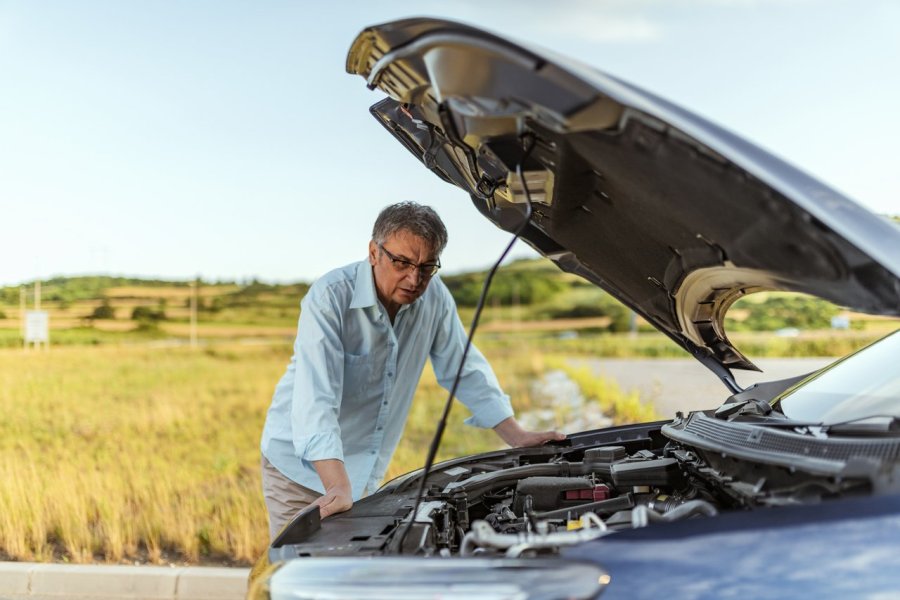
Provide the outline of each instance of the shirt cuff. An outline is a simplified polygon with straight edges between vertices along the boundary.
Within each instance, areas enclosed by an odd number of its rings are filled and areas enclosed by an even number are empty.
[[[307,461],[314,461],[330,459],[344,460],[342,445],[340,438],[335,433],[318,433],[305,438],[295,438],[294,443],[295,453],[297,457]]]
[[[473,411],[473,414],[463,422],[467,425],[488,429],[494,427],[504,420],[514,415],[508,396],[504,395],[503,396],[487,401],[483,406],[479,406],[478,411]]]

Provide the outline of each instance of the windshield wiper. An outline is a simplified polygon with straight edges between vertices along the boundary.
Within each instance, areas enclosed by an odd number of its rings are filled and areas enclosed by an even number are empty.
[[[737,424],[776,429],[791,429],[798,433],[812,435],[816,437],[836,436],[881,437],[900,436],[900,417],[888,415],[870,416],[832,424],[824,424],[820,422],[793,420],[777,412],[773,412],[765,416],[754,414],[735,414],[729,420]]]
[[[832,424],[822,426],[823,432],[832,435],[887,437],[900,435],[900,418],[888,415],[878,415]]]
[[[754,416],[763,418],[771,414],[783,414],[778,406],[773,406],[771,402],[793,386],[808,377],[812,373],[808,373],[784,379],[767,382],[761,382],[750,386],[741,392],[731,396],[715,411],[714,416],[719,419],[731,420],[740,416]]]
[[[815,427],[821,427],[821,423],[795,420],[787,418],[780,413],[772,413],[772,416],[740,415],[735,416],[731,421],[735,423],[748,425],[759,426],[770,428],[792,428]]]

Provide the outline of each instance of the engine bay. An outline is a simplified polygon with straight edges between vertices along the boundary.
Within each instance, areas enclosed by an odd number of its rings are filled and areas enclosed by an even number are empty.
[[[709,518],[726,511],[752,510],[761,507],[806,504],[873,490],[871,477],[817,473],[729,456],[727,452],[702,449],[674,441],[662,433],[669,421],[604,429],[572,435],[565,442],[534,448],[508,450],[457,459],[437,465],[429,476],[425,496],[415,515],[411,515],[421,472],[414,472],[391,481],[374,494],[357,502],[352,510],[319,523],[317,510],[302,513],[274,542],[269,554],[272,561],[305,556],[381,556],[386,555],[527,557],[553,555],[562,548],[622,531],[679,520]]]

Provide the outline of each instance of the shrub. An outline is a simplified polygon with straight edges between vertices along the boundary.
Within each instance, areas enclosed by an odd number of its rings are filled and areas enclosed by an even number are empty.
[[[108,299],[104,299],[100,306],[94,308],[90,316],[91,319],[115,319],[115,309],[110,304]]]
[[[746,312],[746,317],[741,320],[729,319],[726,328],[735,331],[773,331],[778,329],[791,327],[801,329],[826,329],[830,327],[831,318],[839,313],[839,308],[823,299],[803,295],[773,294],[760,301],[749,299],[736,303],[732,310]]]
[[[631,311],[617,300],[599,288],[591,286],[574,286],[567,292],[559,294],[540,312],[544,318],[553,319],[582,318],[591,317],[607,317],[611,320],[606,329],[611,332],[624,332],[630,330],[631,324]]]
[[[546,302],[567,286],[554,271],[548,274],[535,271],[501,270],[495,274],[489,293],[490,298],[507,305],[515,303],[528,305]],[[447,276],[442,278],[459,306],[475,306],[482,291],[486,273],[469,273],[460,275]]]
[[[137,306],[132,313],[132,320],[133,320],[145,323],[155,323],[167,319],[164,311],[155,309],[147,306]]]

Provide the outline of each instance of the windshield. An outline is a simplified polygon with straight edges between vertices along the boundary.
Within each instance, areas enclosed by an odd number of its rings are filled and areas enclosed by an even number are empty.
[[[791,419],[828,425],[878,416],[889,416],[900,417],[900,376],[897,366],[900,355],[900,331],[894,333],[839,362],[819,375],[782,396],[776,405],[787,417]]]

